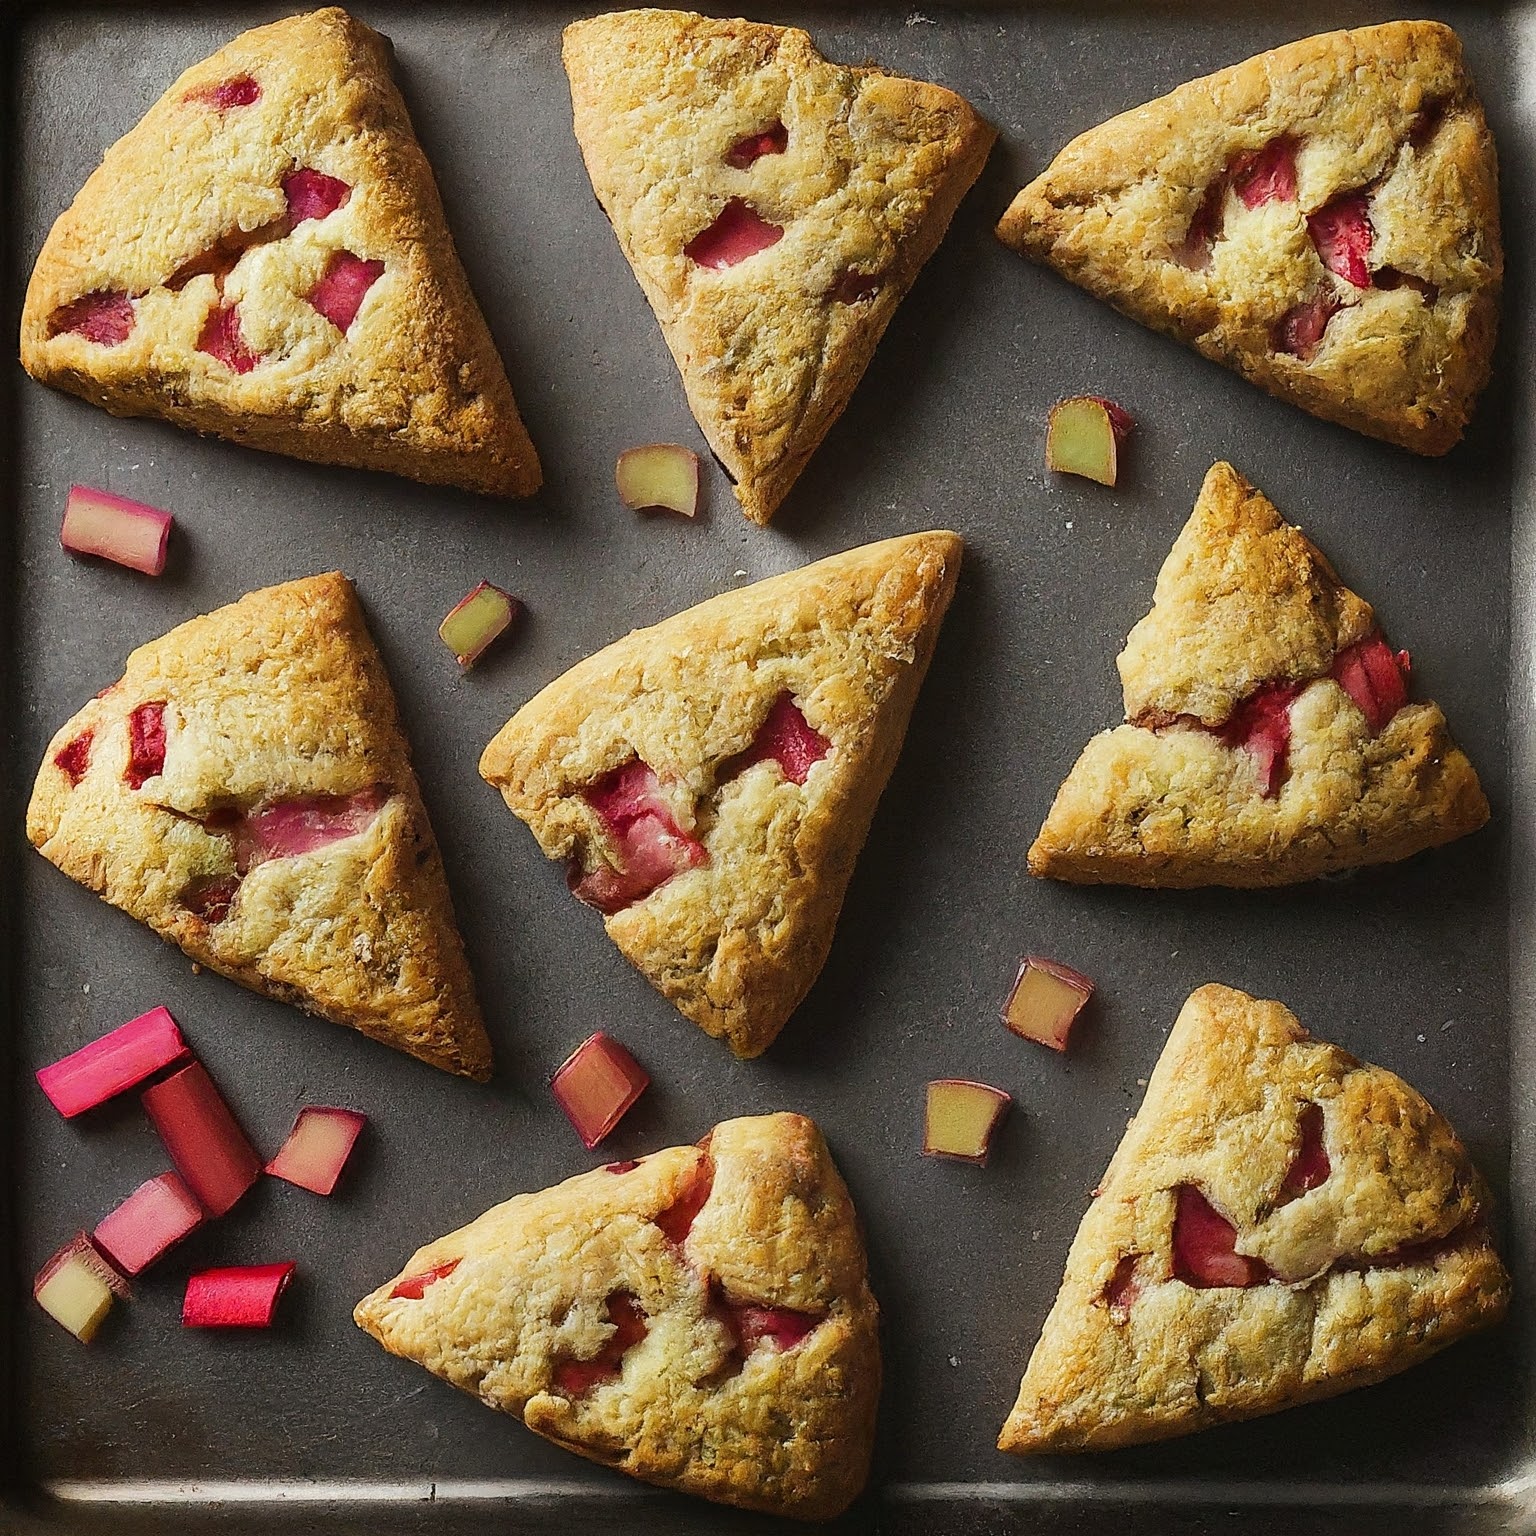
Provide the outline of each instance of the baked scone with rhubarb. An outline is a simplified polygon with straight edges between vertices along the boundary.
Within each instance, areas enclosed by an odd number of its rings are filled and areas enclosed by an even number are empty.
[[[1304,881],[1338,870],[1399,859],[1476,831],[1490,811],[1471,762],[1452,741],[1438,705],[1408,699],[1410,656],[1387,645],[1369,605],[1341,583],[1323,554],[1227,463],[1208,472],[1195,508],[1158,575],[1152,610],[1134,626],[1118,659],[1127,723],[1092,739],[1061,787],[1028,858],[1031,873],[1069,881],[1147,886],[1270,886]]]
[[[1187,999],[1147,1086],[1143,1105],[1126,1132],[1071,1246],[1064,1279],[999,1440],[1001,1450],[1022,1453],[1095,1450],[1157,1440],[1330,1397],[1393,1375],[1505,1315],[1510,1280],[1488,1236],[1489,1195],[1453,1129],[1414,1089],[1393,1074],[1312,1038],[1284,1005],[1208,984]]]
[[[257,991],[359,1031],[442,1069],[482,1081],[491,1075],[491,1052],[455,922],[439,851],[422,801],[391,687],[350,582],[337,572],[263,589],[176,628],[131,653],[122,678],[102,691],[54,735],[39,770],[27,814],[27,837],[50,862],[208,967]]]
[[[963,544],[953,532],[925,532],[871,544],[717,597],[610,645],[550,684],[504,726],[481,756],[480,772],[531,829],[548,858],[566,861],[572,892],[604,914],[607,932],[623,953],[681,1013],[744,1057],[758,1056],[771,1043],[821,971],[857,856],[897,756],[956,581]]]
[[[646,1481],[731,1505],[802,1519],[833,1518],[857,1496],[868,1476],[881,1374],[877,1318],[856,1211],[817,1126],[802,1116],[783,1113],[723,1122],[700,1143],[598,1168],[542,1192],[517,1196],[416,1252],[397,1276],[358,1304],[354,1319],[381,1344],[570,1450]]]
[[[1016,198],[997,228],[999,237],[1148,326],[1167,333],[1312,414],[1425,455],[1443,454],[1459,440],[1491,367],[1503,266],[1495,147],[1455,32],[1436,22],[1400,21],[1307,38],[1195,81],[1078,136]]]
[[[939,242],[990,151],[996,133],[965,100],[943,87],[822,59],[805,31],[655,8],[612,13],[571,24],[563,39],[576,134],[595,192],[659,321],[701,430],[731,478],[746,516],[767,523],[846,404],[900,302]]]
[[[32,376],[123,416],[154,416],[243,444],[309,460],[383,471],[500,496],[527,496],[540,486],[540,469],[496,349],[455,251],[436,184],[390,71],[389,41],[335,7],[257,27],[183,73],[133,129],[117,142],[51,230],[32,273],[21,323],[21,361]]]

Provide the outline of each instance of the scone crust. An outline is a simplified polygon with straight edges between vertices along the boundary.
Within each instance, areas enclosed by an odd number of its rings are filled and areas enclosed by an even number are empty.
[[[677,362],[693,415],[730,476],[747,517],[766,524],[846,404],[898,305],[939,241],[990,150],[996,133],[961,96],[936,85],[828,62],[800,29],[654,8],[613,13],[574,23],[564,31],[564,59],[571,86],[575,132],[593,184]],[[733,196],[743,198],[786,233],[773,249],[723,272],[696,266],[683,250]],[[734,143],[778,120],[789,130],[786,150],[738,170],[723,158]],[[846,273],[879,275],[880,290],[850,303],[827,300]]]
[[[1071,1248],[1065,1278],[998,1444],[1015,1453],[1101,1449],[1158,1439],[1342,1393],[1393,1374],[1505,1315],[1510,1281],[1487,1236],[1488,1193],[1452,1128],[1419,1094],[1395,1075],[1311,1038],[1287,1009],[1223,986],[1207,984],[1188,998],[1148,1084],[1144,1104],[1125,1134]],[[1196,1288],[1173,1276],[1171,1240],[1175,1188],[1193,1183],[1238,1229],[1237,1252],[1264,1261],[1281,1280],[1249,1287]],[[1322,1184],[1286,1202],[1279,1193],[1300,1141],[1299,1114],[1307,1103],[1320,1107],[1330,1172]],[[1104,1293],[1127,1254],[1135,1254],[1141,1289],[1124,1316],[1116,1316]]]
[[[715,598],[625,638],[584,660],[525,705],[486,747],[479,769],[555,860],[602,841],[601,827],[580,791],[636,755],[675,791],[679,818],[695,817],[711,858],[605,920],[608,933],[628,959],[686,1016],[743,1056],[756,1056],[770,1044],[816,978],[826,958],[849,879],[881,793],[894,765],[956,581],[963,545],[953,532],[935,531],[871,544]],[[764,764],[718,785],[716,773],[751,743],[773,700],[786,689],[832,749],[799,786]]]
[[[1454,31],[1438,22],[1403,21],[1306,38],[1182,86],[1079,136],[1016,198],[997,228],[1003,242],[1041,261],[1140,322],[1174,336],[1313,414],[1426,455],[1443,454],[1458,441],[1491,369],[1503,268],[1495,147]],[[1298,202],[1274,202],[1232,218],[1205,271],[1171,261],[1207,191],[1238,155],[1258,150],[1282,134],[1298,139]],[[1412,287],[1357,289],[1326,270],[1308,238],[1305,218],[1337,195],[1369,190],[1373,268],[1392,268],[1435,286],[1439,296],[1430,304]],[[1344,302],[1308,362],[1274,348],[1272,330],[1293,303],[1328,292]],[[1423,145],[1410,142],[1429,113],[1442,113]]]
[[[353,1028],[450,1072],[485,1081],[491,1074],[491,1052],[454,917],[441,857],[419,790],[391,687],[351,583],[336,571],[263,590],[182,625],[131,653],[122,678],[91,701],[53,736],[37,777],[27,814],[27,838],[50,862],[205,965],[252,989]],[[201,824],[222,810],[308,796],[345,796],[383,785],[389,796],[368,830],[310,853],[258,863],[245,876],[230,915],[212,924],[183,905],[182,893],[192,881],[234,874],[232,841]],[[124,783],[131,713],[150,701],[165,701],[166,769],[134,792]],[[78,784],[55,760],[68,743],[91,734],[90,766]]]
[[[435,182],[391,73],[388,41],[334,6],[255,28],[184,72],[136,126],[115,144],[49,233],[29,283],[21,324],[21,361],[31,375],[120,415],[156,416],[256,448],[502,496],[530,496],[540,485],[539,461],[518,414],[506,373],[456,253]],[[281,178],[301,165],[345,181],[352,189],[344,207],[247,251],[224,285],[225,298],[238,304],[242,337],[265,360],[243,376],[195,348],[205,317],[218,301],[214,277],[202,274],[172,293],[166,279],[235,230],[260,230],[286,211]],[[305,298],[334,251],[386,263],[344,337]],[[126,341],[102,347],[71,331],[49,336],[51,318],[61,306],[99,290],[134,295],[136,319]],[[257,102],[221,113],[198,101],[194,93],[248,73],[263,89]]]
[[[357,1304],[354,1320],[391,1352],[413,1360],[569,1450],[644,1480],[737,1506],[807,1520],[832,1518],[855,1498],[868,1476],[881,1374],[877,1305],[870,1291],[857,1214],[818,1128],[805,1117],[783,1113],[724,1122],[698,1147],[668,1148],[620,1175],[599,1168],[539,1193],[520,1195],[416,1252],[397,1276]],[[629,1290],[649,1317],[650,1334],[625,1357],[622,1378],[572,1400],[554,1386],[551,1360],[562,1353],[590,1358],[610,1331],[600,1306],[615,1289]],[[819,1315],[823,1319],[803,1342],[782,1354],[762,1347],[729,1375],[729,1337],[711,1310],[711,1294]],[[683,1197],[712,1162],[712,1190],[681,1248],[667,1240],[653,1219]],[[459,1266],[416,1300],[390,1298],[397,1281],[452,1260]]]

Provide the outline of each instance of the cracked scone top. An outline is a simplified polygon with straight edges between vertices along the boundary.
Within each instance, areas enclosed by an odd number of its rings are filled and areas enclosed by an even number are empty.
[[[897,307],[941,239],[963,195],[979,173],[996,134],[962,98],[943,87],[825,61],[800,29],[648,8],[574,22],[565,32],[564,59],[571,86],[575,131],[594,189],[657,318],[699,426],[731,476],[746,516],[766,524],[847,402]]]
[[[152,415],[257,448],[505,496],[531,495],[541,482],[537,457],[520,420],[505,372],[456,254],[436,185],[391,75],[387,40],[332,7],[251,30],[184,72],[132,130],[114,145],[48,235],[29,283],[21,327],[21,360],[29,374],[121,415]]]
[[[1061,786],[1028,857],[1031,873],[1070,881],[1155,886],[1267,886],[1307,880],[1340,869],[1400,859],[1475,831],[1488,820],[1489,808],[1471,763],[1452,741],[1438,705],[1408,700],[1409,655],[1389,650],[1368,604],[1341,583],[1324,556],[1230,465],[1218,462],[1208,473],[1193,512],[1158,575],[1153,608],[1133,629],[1119,658],[1128,723],[1092,738]]]
[[[547,857],[570,861],[572,889],[604,913],[608,934],[632,963],[686,1016],[743,1056],[756,1056],[770,1044],[821,971],[856,858],[896,758],[957,577],[963,544],[953,532],[925,532],[867,545],[710,600],[609,645],[549,685],[505,725],[481,756],[480,773],[530,827]]]
[[[265,589],[178,627],[132,652],[121,679],[101,692],[55,734],[40,766],[27,815],[28,840],[64,873],[147,925],[198,962],[260,992],[361,1032],[450,1072],[483,1080],[491,1074],[491,1053],[454,918],[440,855],[423,805],[390,684],[349,581],[333,572]]]
[[[572,1451],[642,1479],[725,1503],[805,1519],[832,1518],[852,1501],[867,1478],[881,1374],[877,1320],[856,1213],[819,1130],[805,1117],[783,1113],[723,1122],[702,1143],[600,1168],[538,1193],[520,1195],[416,1252],[397,1276],[357,1304],[354,1320],[380,1343]]]
[[[1100,1449],[1160,1439],[1330,1396],[1383,1379],[1504,1316],[1510,1281],[1489,1240],[1487,1191],[1452,1128],[1418,1093],[1396,1076],[1311,1037],[1283,1005],[1207,984],[1187,1000],[1147,1086],[1144,1103],[1124,1136],[1071,1246],[1063,1282],[999,1440],[1001,1450],[1023,1453]]]
[[[1020,192],[998,227],[998,236],[1141,322],[1186,342],[1272,393],[1318,416],[1424,454],[1443,454],[1458,441],[1488,376],[1494,344],[1502,268],[1495,148],[1455,33],[1437,22],[1403,21],[1307,38],[1195,81],[1084,133]]]

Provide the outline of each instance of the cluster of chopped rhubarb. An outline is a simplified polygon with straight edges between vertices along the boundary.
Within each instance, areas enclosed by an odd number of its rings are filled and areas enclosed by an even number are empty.
[[[42,1308],[83,1341],[91,1340],[116,1298],[129,1298],[128,1277],[139,1275],[208,1221],[224,1216],[251,1189],[264,1169],[260,1158],[203,1064],[194,1057],[170,1012],[159,1006],[36,1072],[38,1084],[60,1114],[73,1119],[131,1090],[142,1089],[141,1102],[174,1168],[140,1184],[87,1234],[81,1232],[49,1259],[34,1281],[34,1295]],[[295,1268],[293,1262],[206,1270],[189,1277],[182,1319],[190,1327],[268,1327]],[[366,1119],[354,1110],[313,1106],[302,1109],[286,1143],[264,1171],[327,1196],[334,1190]]]

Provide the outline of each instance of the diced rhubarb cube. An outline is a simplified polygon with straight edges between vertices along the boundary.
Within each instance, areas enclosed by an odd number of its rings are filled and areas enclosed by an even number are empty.
[[[778,1352],[786,1352],[801,1344],[823,1320],[822,1316],[781,1308],[730,1302],[725,1304],[742,1355],[749,1355],[759,1343],[766,1341]]]
[[[70,1119],[138,1085],[153,1074],[184,1059],[190,1053],[173,1018],[165,1007],[158,1007],[131,1020],[66,1057],[37,1071],[36,1078],[44,1093],[63,1116]]]
[[[728,164],[739,169],[747,168],[764,156],[782,154],[787,148],[788,130],[781,121],[776,120],[767,128],[759,132],[745,136],[734,143],[726,153],[725,158]]]
[[[72,785],[78,785],[88,770],[94,731],[88,729],[75,737],[56,753],[53,762],[66,776]]]
[[[193,878],[181,892],[179,902],[188,911],[212,925],[223,922],[229,915],[239,891],[241,880],[238,875],[219,875]]]
[[[713,1161],[707,1152],[695,1166],[687,1182],[672,1203],[652,1218],[653,1222],[671,1242],[680,1247],[684,1244],[697,1217],[706,1204],[712,1191],[714,1172]]]
[[[1293,356],[1304,362],[1312,360],[1321,344],[1329,322],[1340,306],[1336,297],[1329,292],[1319,294],[1294,306],[1285,313],[1275,325],[1271,340],[1276,351]]]
[[[1365,288],[1372,285],[1368,261],[1374,233],[1369,218],[1367,197],[1362,193],[1351,193],[1336,198],[1308,217],[1308,231],[1325,267],[1357,288]]]
[[[591,871],[583,872],[578,864],[572,868],[571,889],[581,899],[604,913],[614,913],[645,897],[674,876],[708,861],[705,845],[680,829],[654,772],[644,763],[636,759],[604,776],[584,791],[584,798],[597,815],[616,848],[617,868],[601,859]]]
[[[1335,655],[1330,675],[1348,694],[1365,715],[1372,734],[1378,734],[1407,701],[1407,680],[1412,661],[1407,650],[1393,653],[1378,631]]]
[[[261,89],[259,83],[247,73],[220,82],[196,88],[188,93],[184,99],[189,102],[196,102],[221,111],[232,108],[252,105],[261,98]]]
[[[389,796],[385,786],[373,785],[348,795],[300,797],[272,802],[244,817],[235,831],[237,862],[243,870],[270,859],[301,856],[362,833],[371,827]]]
[[[367,293],[384,272],[385,263],[378,260],[365,260],[348,251],[336,251],[331,255],[324,273],[307,295],[309,303],[344,334],[348,332],[358,313]]]
[[[195,1061],[145,1091],[141,1100],[175,1167],[210,1216],[223,1216],[260,1177],[262,1163],[203,1066]]]
[[[1077,1016],[1093,994],[1095,983],[1070,967],[1042,957],[1029,956],[1020,963],[1015,982],[1001,1010],[1002,1021],[1015,1033],[1059,1051],[1066,1051],[1070,1031]]]
[[[602,1165],[601,1170],[614,1175],[621,1175],[629,1172],[639,1167],[639,1161],[631,1159],[622,1159]]]
[[[589,1151],[607,1136],[650,1083],[646,1073],[623,1046],[599,1030],[582,1042],[551,1078],[551,1090]]]
[[[1141,1290],[1138,1272],[1139,1256],[1133,1253],[1122,1255],[1103,1293],[1103,1299],[1115,1320],[1122,1323],[1128,1319],[1131,1309]]]
[[[941,1156],[986,1165],[992,1136],[1012,1102],[1010,1094],[985,1084],[967,1080],[936,1080],[927,1084],[923,1152],[924,1156]]]
[[[184,1327],[205,1328],[237,1327],[266,1329],[272,1325],[278,1303],[291,1281],[297,1265],[290,1261],[262,1265],[231,1267],[207,1270],[189,1276],[184,1297],[182,1321]]]
[[[586,1360],[562,1359],[555,1361],[554,1384],[565,1396],[581,1397],[603,1382],[616,1379],[621,1373],[623,1356],[632,1348],[644,1340],[648,1333],[648,1320],[636,1297],[628,1291],[615,1291],[608,1296],[606,1303],[609,1319],[613,1326],[613,1333],[596,1356]]]
[[[1320,1106],[1309,1103],[1303,1106],[1299,1118],[1299,1144],[1283,1182],[1282,1193],[1294,1199],[1326,1182],[1331,1172],[1331,1165],[1323,1138],[1324,1120]]]
[[[347,182],[308,168],[298,168],[282,179],[282,188],[286,198],[289,224],[294,227],[305,221],[322,219],[347,203],[352,189]]]
[[[289,1136],[276,1156],[266,1166],[265,1172],[318,1194],[328,1196],[333,1192],[367,1119],[365,1115],[348,1109],[329,1107],[304,1107],[299,1113]]]
[[[519,611],[519,602],[500,588],[482,579],[446,616],[439,627],[439,636],[453,653],[461,668],[468,669],[500,634],[510,626]]]
[[[205,1215],[199,1202],[176,1172],[167,1172],[142,1184],[99,1223],[92,1235],[95,1243],[122,1272],[134,1277],[201,1225]]]
[[[195,351],[212,357],[238,375],[250,373],[262,359],[247,346],[242,335],[238,306],[221,302],[210,309],[195,345]]]
[[[77,334],[94,344],[111,347],[126,341],[134,327],[136,317],[131,296],[122,291],[95,291],[60,307],[53,312],[48,323],[48,335]]]
[[[164,571],[168,539],[174,519],[171,514],[115,494],[75,484],[68,493],[60,538],[63,549],[76,554],[98,556],[149,575],[159,575]]]
[[[140,789],[147,780],[163,773],[166,750],[166,732],[164,723],[165,701],[151,701],[136,707],[129,715],[129,759],[124,772],[125,782],[134,790]]]
[[[1130,415],[1112,401],[1100,396],[1081,396],[1058,401],[1049,412],[1046,444],[1046,464],[1051,471],[1078,475],[1107,486],[1115,486],[1118,475],[1118,452],[1133,425]]]
[[[694,452],[680,445],[657,443],[626,450],[618,457],[615,474],[616,487],[624,505],[637,510],[669,510],[691,518],[697,513],[699,498],[699,457]]]
[[[1234,1225],[1213,1208],[1200,1189],[1188,1184],[1177,1186],[1172,1242],[1174,1275],[1195,1288],[1247,1287],[1262,1283],[1269,1278],[1269,1270],[1261,1261],[1238,1253],[1235,1246],[1237,1235]]]
[[[732,198],[725,205],[715,220],[684,246],[684,255],[697,264],[713,270],[726,270],[776,244],[783,237],[783,228],[764,219],[744,199]]]
[[[1215,243],[1223,233],[1226,179],[1218,176],[1206,189],[1180,244],[1171,251],[1172,259],[1181,266],[1197,271],[1209,269]]]
[[[777,763],[784,777],[795,784],[803,785],[814,765],[828,755],[832,747],[827,738],[811,727],[791,694],[785,690],[777,696],[751,744],[720,771],[722,783],[735,777],[756,763],[770,761]]]
[[[391,1290],[389,1299],[402,1299],[419,1300],[432,1285],[452,1274],[461,1263],[461,1259],[456,1257],[442,1262],[424,1271],[402,1278]]]
[[[89,1343],[112,1308],[114,1297],[129,1295],[126,1283],[84,1233],[79,1233],[51,1256],[34,1279],[34,1298],[46,1312],[82,1342]]]
[[[1262,796],[1269,798],[1277,795],[1286,770],[1290,735],[1289,709],[1301,686],[1295,683],[1274,683],[1263,686],[1239,704],[1218,734],[1228,746],[1245,749],[1256,762]]]
[[[1256,209],[1272,201],[1293,202],[1297,196],[1296,142],[1288,136],[1282,135],[1270,140],[1262,149],[1237,156],[1227,174],[1233,190],[1247,209]]]

